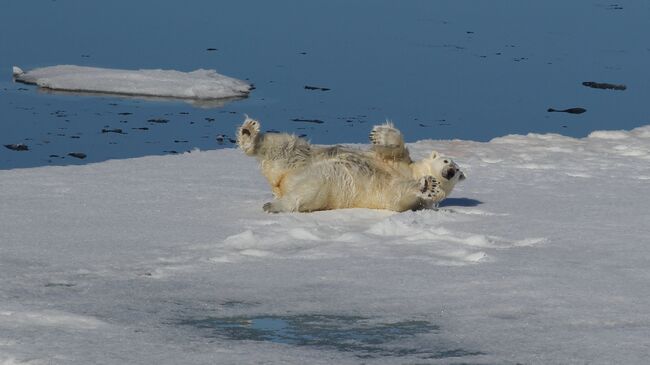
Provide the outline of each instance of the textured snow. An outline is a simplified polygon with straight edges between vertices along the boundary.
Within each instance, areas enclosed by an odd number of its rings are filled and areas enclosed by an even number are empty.
[[[59,65],[50,67],[38,68],[25,72],[17,67],[13,68],[14,78],[18,81],[30,84],[35,84],[41,87],[56,90],[80,92],[93,92],[143,96],[194,99],[215,99],[246,96],[251,89],[251,85],[241,80],[222,75],[213,70],[207,70],[201,69],[190,72],[184,72],[172,70],[124,70],[68,65]]]
[[[254,364],[464,364],[645,364],[650,356],[650,208],[650,125],[630,131],[600,131],[580,140],[558,135],[510,135],[485,143],[466,141],[422,141],[409,145],[414,157],[423,157],[433,148],[454,158],[469,175],[439,209],[404,213],[358,209],[299,214],[267,215],[260,208],[272,196],[254,161],[235,149],[111,161],[80,166],[0,170],[0,364]]]

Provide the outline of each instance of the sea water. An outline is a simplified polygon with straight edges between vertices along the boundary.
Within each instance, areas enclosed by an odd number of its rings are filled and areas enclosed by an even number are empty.
[[[645,103],[650,97],[650,45],[646,36],[650,30],[650,3],[639,0],[614,3],[599,1],[492,2],[418,1],[399,2],[389,1],[268,2],[259,0],[242,2],[106,1],[59,0],[35,2],[4,2],[0,14],[0,144],[25,144],[29,151],[16,151],[0,146],[0,168],[82,163],[155,154],[170,154],[233,146],[234,132],[246,114],[261,120],[264,130],[293,132],[321,144],[366,143],[371,125],[392,119],[403,132],[407,142],[425,139],[469,139],[481,141],[508,134],[549,133],[583,136],[596,129],[630,129],[650,122]],[[186,71],[205,68],[254,83],[256,88],[247,100],[204,105],[175,101],[51,92],[12,81],[11,67],[16,64],[25,70],[60,64],[69,64],[128,69],[170,69]],[[594,89],[581,84],[591,81],[626,85],[626,90]],[[548,108],[561,110],[578,107],[586,109],[585,114],[547,113]],[[73,157],[78,152],[86,158]]]

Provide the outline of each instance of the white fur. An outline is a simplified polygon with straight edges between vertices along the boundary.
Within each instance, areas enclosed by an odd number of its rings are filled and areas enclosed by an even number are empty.
[[[256,157],[259,161],[262,172],[269,182],[276,200],[265,204],[264,210],[270,212],[312,211],[356,207],[394,210],[400,211],[430,208],[449,195],[457,182],[464,179],[464,175],[452,160],[433,151],[427,158],[416,162],[411,160],[401,134],[391,123],[375,126],[370,135],[373,145],[370,152],[338,146],[326,147],[314,147],[302,138],[284,133],[260,133],[260,123],[247,117],[237,133],[238,146],[248,155]]]

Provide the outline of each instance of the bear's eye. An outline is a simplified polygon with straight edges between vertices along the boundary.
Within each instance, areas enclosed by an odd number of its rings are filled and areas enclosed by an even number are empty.
[[[442,161],[445,163],[449,163],[449,161],[447,160]]]

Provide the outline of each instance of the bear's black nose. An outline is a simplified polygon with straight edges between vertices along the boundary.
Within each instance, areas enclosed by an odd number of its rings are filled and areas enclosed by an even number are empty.
[[[449,180],[453,178],[455,176],[456,170],[453,168],[449,168],[446,172],[444,177]]]

